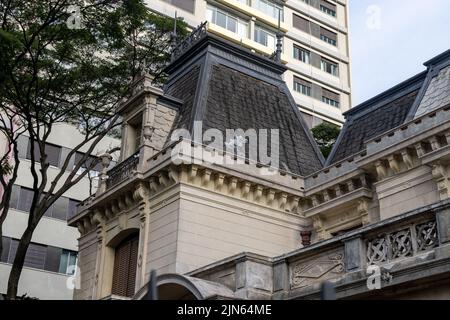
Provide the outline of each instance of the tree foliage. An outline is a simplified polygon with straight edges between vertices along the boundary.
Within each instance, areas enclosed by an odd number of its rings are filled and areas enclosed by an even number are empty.
[[[0,0],[0,135],[6,142],[6,153],[0,155],[0,181],[3,192],[0,203],[0,239],[2,234],[2,226],[7,216],[12,187],[17,177],[20,160],[17,140],[24,135],[29,138],[30,154],[30,172],[33,194],[27,227],[20,240],[9,279],[7,297],[17,298],[17,288],[27,249],[35,228],[48,208],[64,193],[84,178],[90,168],[80,173],[79,169],[87,163],[93,168],[97,163],[88,160],[101,140],[112,130],[120,125],[120,119],[115,112],[117,105],[130,94],[130,84],[144,71],[154,75],[156,84],[164,80],[163,66],[167,64],[172,41],[173,19],[156,15],[149,11],[142,0]],[[60,172],[56,176],[48,174],[49,162],[46,152],[47,142],[57,123],[70,123],[77,126],[84,138],[61,162]],[[70,159],[82,148],[85,154],[69,169]],[[186,24],[177,20],[178,38],[186,35]]]
[[[339,135],[341,130],[337,125],[331,124],[327,122],[324,122],[317,126],[312,129],[313,136],[319,147],[324,157],[328,158],[335,143]]]

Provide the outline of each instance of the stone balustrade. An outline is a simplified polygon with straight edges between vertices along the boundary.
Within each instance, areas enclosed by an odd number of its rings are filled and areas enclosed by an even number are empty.
[[[371,292],[368,286],[368,280],[371,275],[371,266],[377,265],[381,271],[380,277],[381,289],[397,288],[427,276],[434,277],[447,273],[450,265],[450,231],[448,227],[450,220],[450,199],[434,205],[427,206],[332,238],[275,258],[264,257],[251,254],[242,254],[223,260],[189,273],[189,276],[205,279],[223,284],[235,292],[237,298],[249,295],[254,299],[320,299],[320,286],[325,280],[334,283],[338,298],[347,298],[376,295],[378,291]],[[263,278],[254,279],[253,274],[257,274]]]

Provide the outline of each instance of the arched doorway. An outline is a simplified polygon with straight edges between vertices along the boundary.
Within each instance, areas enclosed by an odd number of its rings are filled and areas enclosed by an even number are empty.
[[[111,294],[126,297],[131,297],[135,294],[136,275],[138,255],[139,239],[139,233],[133,233],[117,244],[115,248],[114,263],[112,285]]]

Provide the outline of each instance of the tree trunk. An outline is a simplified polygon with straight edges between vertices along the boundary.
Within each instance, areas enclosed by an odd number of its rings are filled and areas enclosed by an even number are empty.
[[[13,264],[11,269],[9,278],[8,282],[7,295],[6,294],[7,299],[14,300],[17,298],[18,289],[18,285],[21,274],[23,268],[26,255],[29,246],[32,238],[33,232],[35,228],[33,225],[29,225],[26,229],[21,238],[18,245],[17,250]]]

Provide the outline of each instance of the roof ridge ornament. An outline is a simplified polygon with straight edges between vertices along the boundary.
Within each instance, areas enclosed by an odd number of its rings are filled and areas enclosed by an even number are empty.
[[[281,59],[283,43],[282,44],[283,34],[281,31],[281,10],[279,10],[278,17],[278,29],[276,35],[277,40],[276,47],[276,51],[272,54],[271,59],[275,61],[276,62],[281,63]]]
[[[175,47],[174,47],[172,51],[171,62],[172,62],[182,55],[184,53],[200,40],[207,35],[207,21],[205,21],[192,31],[190,35],[185,38],[182,42]]]
[[[172,51],[177,45],[177,22],[178,18],[177,15],[177,11],[175,11],[174,23],[174,27],[173,31],[171,35],[171,41]]]

